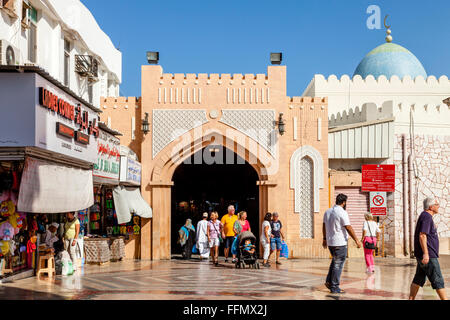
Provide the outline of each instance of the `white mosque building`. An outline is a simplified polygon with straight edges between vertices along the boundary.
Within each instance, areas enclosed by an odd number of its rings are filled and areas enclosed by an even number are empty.
[[[450,101],[450,82],[447,76],[436,77],[427,74],[426,70],[414,54],[402,46],[393,43],[389,28],[385,43],[370,51],[358,65],[352,77],[344,74],[339,80],[335,75],[325,76],[316,74],[304,92],[302,96],[321,97],[328,97],[329,109],[329,158],[331,194],[346,193],[350,198],[348,209],[353,225],[359,233],[363,222],[363,213],[369,210],[369,194],[361,191],[361,165],[366,164],[396,164],[396,189],[394,193],[388,193],[388,214],[379,219],[383,229],[385,255],[400,257],[407,257],[412,254],[413,246],[412,240],[416,218],[423,211],[422,202],[425,197],[436,197],[440,204],[440,214],[434,218],[440,239],[440,251],[445,254],[449,254],[450,220]]]

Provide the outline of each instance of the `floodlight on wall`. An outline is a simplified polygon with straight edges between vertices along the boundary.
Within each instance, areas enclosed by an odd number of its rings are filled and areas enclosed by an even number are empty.
[[[142,130],[145,136],[146,135],[150,132],[150,125],[148,120],[149,114],[147,113],[145,113],[145,117],[142,121]]]
[[[147,53],[147,60],[149,64],[158,64],[159,60],[159,52],[155,52],[149,51]]]
[[[282,54],[281,52],[279,53],[271,53],[270,56],[271,64],[276,65],[280,65],[282,61]]]

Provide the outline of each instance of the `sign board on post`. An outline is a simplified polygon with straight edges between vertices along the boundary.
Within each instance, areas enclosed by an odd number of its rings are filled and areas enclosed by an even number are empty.
[[[387,193],[385,192],[370,192],[370,210],[371,214],[376,216],[385,215],[387,214],[387,201],[386,196],[387,198]]]
[[[366,192],[395,192],[395,165],[362,165],[362,184],[361,191]]]
[[[141,185],[141,173],[142,167],[141,163],[138,162],[126,156],[121,156],[120,165],[120,182],[126,183],[129,184],[139,186]]]

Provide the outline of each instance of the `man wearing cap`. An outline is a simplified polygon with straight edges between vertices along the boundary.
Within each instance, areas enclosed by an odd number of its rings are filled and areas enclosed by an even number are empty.
[[[197,226],[196,243],[197,249],[199,250],[200,258],[201,262],[204,259],[208,259],[210,254],[209,244],[207,232],[208,226],[208,213],[204,212],[202,216],[202,220],[198,222]]]
[[[48,228],[46,232],[45,239],[45,243],[48,248],[54,248],[54,243],[60,240],[56,234],[56,233],[58,229],[59,225],[58,223],[54,222]]]

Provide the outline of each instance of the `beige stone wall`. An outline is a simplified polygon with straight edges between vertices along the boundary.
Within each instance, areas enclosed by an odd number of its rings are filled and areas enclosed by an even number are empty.
[[[153,218],[143,222],[141,241],[141,259],[170,259],[171,205],[172,176],[178,165],[186,158],[210,144],[216,144],[220,140],[229,147],[240,156],[249,162],[254,159],[251,164],[258,173],[260,189],[260,226],[265,212],[279,212],[287,239],[291,257],[329,257],[328,251],[322,248],[322,223],[323,213],[328,207],[328,115],[327,100],[320,98],[286,98],[286,66],[269,66],[266,74],[250,75],[210,74],[165,74],[160,66],[142,66],[142,98],[136,100],[132,98],[102,99],[102,121],[107,122],[109,116],[113,128],[125,134],[120,143],[128,146],[138,154],[142,164],[142,184],[141,189],[144,199],[149,202],[153,209]],[[318,212],[314,214],[314,239],[300,239],[300,215],[294,212],[294,190],[290,188],[290,162],[292,154],[299,148],[306,145],[311,146],[320,153],[323,160],[323,186],[320,190],[320,204]],[[258,143],[258,152],[254,153],[255,140],[236,129],[220,121],[224,114],[224,110],[275,110],[274,122],[278,120],[279,113],[283,111],[286,124],[286,133],[282,136],[278,135],[278,153],[273,155]],[[154,156],[152,131],[144,137],[140,130],[141,120],[148,111],[151,130],[154,128],[153,117],[155,110],[173,110],[176,117],[178,110],[200,110],[205,112],[206,121],[201,127],[189,130],[167,145]],[[131,139],[131,117],[136,119],[135,141]],[[183,123],[183,119],[173,119],[174,122]],[[294,121],[298,127],[294,133]]]

